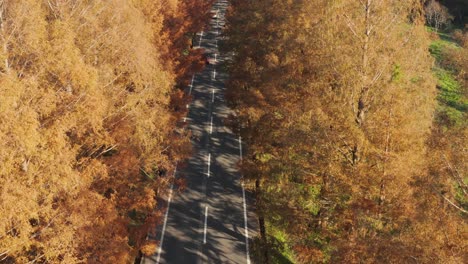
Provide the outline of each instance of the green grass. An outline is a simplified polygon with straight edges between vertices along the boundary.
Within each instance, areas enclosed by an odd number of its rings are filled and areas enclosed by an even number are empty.
[[[436,40],[431,43],[429,47],[429,50],[432,55],[438,62],[442,60],[443,59],[443,55],[442,51],[444,50],[445,42],[441,40]]]
[[[465,117],[468,106],[468,101],[466,97],[462,94],[461,90],[461,86],[454,76],[453,73],[447,70],[439,68],[434,68],[434,73],[438,80],[438,87],[439,91],[438,98],[439,103],[438,112],[439,122],[449,124],[453,126],[460,126],[466,123]]]
[[[443,60],[443,53],[446,49],[455,48],[455,49],[460,48],[460,47],[457,42],[453,39],[450,33],[446,32],[439,31],[437,32],[432,28],[431,27],[427,27],[427,31],[435,33],[438,35],[439,39],[435,40],[430,44],[429,49],[430,53],[436,58],[437,62],[439,62]]]
[[[458,111],[462,112],[466,112],[468,108],[468,103],[466,99],[463,95],[461,91],[461,86],[450,71],[438,68],[435,68],[434,71],[435,74],[438,79],[438,87],[440,91],[438,98],[441,102],[448,106],[453,108]]]
[[[271,263],[280,264],[284,264],[295,263],[294,258],[295,260],[294,253],[290,247],[288,240],[288,235],[282,230],[272,225],[267,224],[267,229],[270,236],[269,241],[272,245],[271,249],[272,249],[271,259]]]
[[[426,25],[426,30],[429,32],[434,33],[438,35],[440,39],[451,43],[456,44],[452,36],[452,32],[455,28],[454,29],[444,30],[435,30],[435,28],[427,26]]]
[[[262,240],[260,236],[254,238],[250,246],[250,255],[253,263],[265,263],[265,249],[268,253],[269,262],[273,264],[289,264],[296,263],[294,251],[293,251],[291,246],[290,239],[285,231],[279,226],[275,223],[270,221],[265,221],[267,236],[267,243],[265,244]]]
[[[460,48],[456,42],[450,41],[442,39],[437,39],[439,40],[435,40],[429,45],[429,50],[433,57],[435,57],[437,62],[441,62],[444,58],[444,51],[451,48],[456,49]]]
[[[466,112],[468,108],[468,100],[463,94],[461,85],[456,79],[454,72],[450,69],[445,69],[440,66],[445,59],[445,54],[448,49],[458,49],[461,47],[452,39],[450,32],[440,32],[436,32],[440,39],[435,40],[430,44],[429,49],[430,52],[435,59],[438,66],[434,67],[433,71],[438,80],[437,86],[439,90],[438,98],[439,104],[438,109],[438,118],[440,123],[444,123],[453,126],[459,126],[465,123]],[[428,28],[428,31],[435,32],[433,28]]]

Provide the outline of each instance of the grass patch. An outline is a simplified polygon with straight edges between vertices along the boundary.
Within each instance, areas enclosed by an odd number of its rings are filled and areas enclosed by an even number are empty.
[[[282,230],[267,223],[267,229],[270,237],[269,238],[270,249],[271,263],[276,264],[285,264],[296,263],[295,260],[294,253],[291,248],[288,241],[288,235]]]
[[[443,59],[445,59],[444,55],[444,51],[451,48],[454,49],[458,49],[461,47],[456,43],[454,42],[441,39],[440,39],[432,41],[429,47],[429,50],[432,55],[436,60],[439,64]]]
[[[452,31],[450,30],[446,31],[442,30],[435,30],[435,28],[426,26],[427,31],[434,34],[437,34],[441,41],[442,41],[448,44],[458,46],[458,45],[452,36]]]
[[[436,32],[433,28],[427,27],[427,30],[432,33],[437,35],[437,39],[433,41],[432,42],[429,47],[429,50],[432,55],[436,60],[439,64],[444,58],[444,51],[451,48],[456,49],[461,48],[458,44],[453,38],[450,33],[440,31]]]
[[[461,86],[450,71],[445,70],[443,69],[437,68],[433,70],[435,74],[438,79],[438,88],[440,89],[439,100],[448,105],[460,111],[466,111],[467,106],[463,99],[463,95],[461,92]]]
[[[427,27],[428,31],[434,34],[437,34],[437,39],[432,42],[429,47],[429,51],[436,60],[437,65],[433,70],[434,74],[438,80],[437,88],[440,90],[437,98],[439,102],[439,105],[437,109],[437,114],[438,122],[447,126],[459,126],[464,124],[468,107],[468,101],[462,92],[461,84],[458,82],[452,69],[444,68],[440,65],[444,65],[443,61],[448,59],[446,56],[448,50],[461,48],[451,36],[450,32],[436,31],[433,28]]]
[[[438,78],[438,88],[439,90],[438,99],[440,103],[438,111],[439,113],[439,118],[452,125],[458,126],[464,123],[464,116],[468,108],[468,101],[463,95],[461,91],[461,86],[450,71],[443,69],[439,68],[435,68],[434,71],[435,76]]]

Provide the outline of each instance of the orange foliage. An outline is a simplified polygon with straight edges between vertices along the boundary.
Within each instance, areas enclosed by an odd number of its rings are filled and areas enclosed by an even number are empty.
[[[420,1],[286,1],[278,0],[256,1],[233,0],[228,19],[226,48],[233,54],[227,97],[235,110],[242,137],[248,145],[242,164],[243,176],[255,186],[257,211],[259,217],[261,242],[264,247],[276,243],[275,236],[281,233],[280,246],[267,248],[259,262],[266,263],[280,253],[278,248],[288,248],[292,256],[291,262],[312,263],[406,263],[412,261],[411,257],[421,252],[411,236],[425,237],[416,228],[420,225],[413,222],[417,212],[422,213],[415,195],[419,190],[413,186],[415,180],[427,171],[426,140],[429,133],[435,108],[436,84],[431,71],[433,62],[427,48],[429,44],[427,32],[414,11],[420,9]],[[417,260],[424,264],[430,253],[424,252],[424,256],[417,255]],[[461,254],[441,260],[461,262]],[[270,262],[281,262],[280,258]]]
[[[152,229],[162,215],[156,209],[156,196],[168,188],[175,165],[190,154],[190,145],[187,133],[176,126],[184,111],[187,100],[177,88],[187,83],[186,77],[200,69],[202,51],[190,48],[190,38],[204,26],[211,1],[164,0],[158,1],[148,0],[46,1],[20,0],[0,2],[0,82],[2,89],[0,96],[0,137],[3,143],[0,160],[0,262],[7,261],[19,263],[131,263],[145,239],[148,230]],[[153,246],[145,244],[148,250]]]

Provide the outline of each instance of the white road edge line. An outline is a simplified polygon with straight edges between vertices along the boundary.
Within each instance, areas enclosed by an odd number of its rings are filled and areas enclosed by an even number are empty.
[[[211,101],[213,104],[214,100],[215,91],[213,88],[212,91],[212,101]]]
[[[246,202],[244,185],[242,182],[243,205],[244,213],[245,235],[246,251],[246,260],[247,264],[250,264],[250,260],[249,245],[249,235],[248,230],[247,213]]]
[[[240,135],[239,138],[239,143],[240,157],[241,162],[243,158],[242,153],[242,140]]]
[[[205,214],[204,229],[203,244],[206,244],[207,228],[207,224],[208,210],[208,206],[205,206]]]
[[[245,233],[246,253],[246,263],[249,264],[250,264],[249,242],[248,226],[246,200],[244,184],[242,183],[241,185],[242,189],[243,201],[244,217]],[[240,160],[242,161],[243,158],[242,153],[242,140],[240,135],[239,137],[239,146]]]
[[[194,75],[193,74],[192,78],[189,91],[189,95],[191,95],[193,86],[194,79]]]
[[[201,34],[198,47],[201,48],[201,44],[203,36],[203,32],[204,33],[202,30]]]
[[[213,79],[216,79],[216,69],[214,69],[213,72]]]
[[[156,264],[159,264],[162,250],[164,239],[165,232],[167,223],[168,215],[172,198],[173,190],[173,184],[171,184],[169,193],[168,202],[168,203],[164,219],[164,221],[162,229],[160,242],[157,255]],[[177,169],[178,168],[175,168],[173,176],[175,177]]]
[[[214,57],[214,61],[216,64],[217,58],[217,54],[215,52]]]

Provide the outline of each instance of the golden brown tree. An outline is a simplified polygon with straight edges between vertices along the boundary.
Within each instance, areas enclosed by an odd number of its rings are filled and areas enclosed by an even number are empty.
[[[176,84],[180,74],[176,66],[181,61],[189,65],[195,57],[183,57],[178,50],[175,56],[168,56],[175,47],[172,43],[183,42],[190,30],[198,30],[203,22],[203,18],[191,16],[181,25],[174,25],[169,29],[166,24],[173,19],[182,20],[183,13],[174,12],[178,7],[187,5],[188,1],[172,1],[170,5],[163,1],[131,1],[123,0],[101,1],[32,1],[28,0],[0,2],[0,34],[1,50],[0,81],[3,87],[0,97],[0,137],[2,141],[0,181],[0,263],[36,263],[130,263],[142,246],[147,250],[152,242],[145,242],[146,235],[161,215],[156,209],[156,197],[167,191],[175,164],[185,158],[189,152],[188,138],[185,133],[175,131],[180,113],[173,113],[172,94],[180,94]],[[206,1],[200,7],[207,8]]]
[[[430,71],[432,62],[427,50],[428,40],[420,17],[415,16],[418,2],[378,1],[351,2],[347,1],[273,1],[234,1],[228,26],[228,47],[235,54],[231,66],[230,101],[237,111],[242,133],[249,145],[243,165],[245,177],[256,181],[258,205],[264,243],[271,247],[280,244],[278,252],[295,252],[296,260],[304,263],[317,262],[406,262],[411,258],[411,250],[405,250],[411,242],[392,235],[398,233],[408,233],[412,230],[408,225],[417,209],[412,181],[425,167],[425,139],[429,133],[434,107],[435,83]]]

